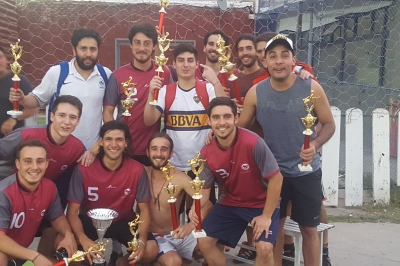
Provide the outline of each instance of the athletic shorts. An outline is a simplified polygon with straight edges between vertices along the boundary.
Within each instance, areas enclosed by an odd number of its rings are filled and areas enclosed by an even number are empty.
[[[152,233],[158,243],[159,249],[159,253],[157,257],[158,258],[164,254],[171,251],[176,251],[180,257],[192,261],[193,259],[193,252],[197,244],[197,240],[190,234],[183,239],[178,239],[174,238],[169,234],[164,234]]]
[[[220,203],[216,203],[205,219],[202,225],[203,230],[206,232],[207,236],[217,239],[219,244],[235,248],[243,233],[248,225],[253,219],[253,218],[261,215],[263,211],[263,208],[255,208],[237,207],[222,205]],[[255,240],[256,242],[261,241],[268,242],[275,245],[276,238],[279,226],[279,209],[275,209],[271,218],[271,223],[267,237],[265,230],[259,238]]]
[[[321,182],[322,173],[320,168],[314,172],[302,176],[294,177],[284,177],[281,192],[281,199],[280,210],[287,210],[288,201],[291,201],[292,206],[291,219],[297,222],[300,226],[311,227],[316,227],[320,222],[320,213],[322,201],[321,198],[321,193],[322,189]],[[280,219],[286,217],[286,211],[281,211]]]
[[[26,261],[27,260],[17,259],[13,259],[15,260],[10,260],[9,259],[8,264],[7,266],[22,266]]]
[[[107,230],[105,234],[104,238],[111,238],[115,239],[120,243],[128,247],[128,242],[132,242],[133,236],[130,232],[128,223],[132,220],[122,220],[117,222],[112,222],[110,226]],[[98,239],[97,232],[92,222],[91,218],[85,215],[78,215],[82,223],[83,229],[87,237],[94,241]],[[151,233],[148,233],[147,240],[156,240]]]

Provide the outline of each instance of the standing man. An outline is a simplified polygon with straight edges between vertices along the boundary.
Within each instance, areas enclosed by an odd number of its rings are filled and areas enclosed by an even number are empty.
[[[287,210],[288,201],[291,200],[292,204],[291,218],[298,223],[303,237],[303,251],[305,266],[315,266],[319,264],[320,247],[316,228],[319,223],[321,204],[321,170],[319,166],[319,155],[315,152],[334,134],[335,126],[327,98],[321,86],[313,79],[303,80],[291,72],[295,62],[292,41],[283,35],[277,35],[267,43],[265,51],[265,63],[271,77],[253,86],[246,95],[244,106],[238,125],[246,128],[256,116],[263,129],[265,141],[268,145],[277,161],[284,178],[281,195],[281,210]],[[300,119],[307,114],[302,100],[310,95],[312,89],[315,97],[319,97],[316,101],[314,107],[314,113],[321,124],[321,129],[318,136],[312,135],[309,149],[303,148],[304,136],[300,133],[305,129]],[[283,246],[284,224],[286,212],[282,211],[281,216],[278,242],[274,250],[275,265],[280,265]],[[303,162],[312,165],[313,172],[301,172],[297,166]]]
[[[39,108],[27,109],[21,108],[24,113],[16,118],[13,118],[7,114],[7,110],[8,111],[13,109],[13,104],[9,100],[9,88],[13,86],[12,78],[14,74],[8,69],[9,63],[5,49],[0,46],[0,127],[0,139],[13,130],[24,126],[24,120],[30,117],[38,112]],[[27,94],[31,92],[33,88],[31,84],[27,78],[23,75],[19,75],[21,80],[19,84],[23,92]]]
[[[96,64],[98,60],[99,49],[101,44],[101,37],[97,31],[90,29],[81,28],[75,30],[71,38],[71,43],[73,47],[72,51],[75,58],[68,63],[65,72],[61,70],[61,64],[51,67],[42,80],[41,84],[34,89],[31,93],[27,95],[21,90],[16,91],[10,88],[10,101],[18,101],[23,106],[27,108],[42,107],[47,105],[55,96],[58,90],[57,86],[58,82],[62,82],[59,91],[59,95],[72,95],[78,97],[83,104],[83,108],[81,122],[73,133],[73,135],[82,141],[88,151],[85,155],[87,159],[92,162],[95,156],[90,156],[90,150],[92,146],[98,139],[99,130],[102,123],[102,118],[101,120],[103,99],[106,88],[107,79],[112,72],[108,69]],[[63,73],[68,74],[64,81],[60,80]]]
[[[66,248],[69,255],[72,255],[76,250],[75,240],[70,227],[64,215],[55,185],[49,180],[43,178],[48,164],[47,148],[45,144],[38,140],[27,140],[20,143],[16,150],[16,155],[17,159],[15,161],[18,171],[0,182],[0,265],[20,266],[29,260],[35,265],[48,266],[54,265],[48,258],[36,251],[28,249],[33,240],[41,222],[43,217],[48,218],[58,235],[55,245],[57,249],[62,247]]]
[[[151,166],[145,167],[149,178],[149,183],[151,187],[151,195],[154,200],[150,205],[151,218],[150,229],[157,241],[160,249],[155,265],[167,266],[190,265],[193,259],[193,254],[197,245],[197,241],[190,232],[196,227],[192,222],[178,227],[177,229],[173,230],[172,219],[170,208],[170,204],[168,203],[169,195],[165,188],[169,184],[164,174],[159,168],[166,166],[173,153],[173,140],[164,132],[157,132],[150,140],[148,147],[148,156],[151,162]],[[173,176],[172,183],[177,186],[175,194],[176,201],[175,206],[180,206],[185,192],[189,195],[194,194],[194,190],[190,186],[191,179],[184,173],[174,168],[171,172]],[[213,206],[209,202],[208,207]]]
[[[105,234],[105,238],[113,238],[127,247],[133,237],[129,230],[128,223],[136,217],[133,208],[136,200],[140,213],[140,220],[144,222],[140,228],[139,240],[140,244],[138,250],[132,255],[119,259],[124,265],[128,265],[128,260],[132,263],[140,262],[144,264],[149,264],[156,258],[158,251],[158,246],[152,234],[148,232],[150,217],[149,202],[151,198],[147,174],[143,165],[128,157],[126,153],[132,140],[130,135],[128,126],[124,122],[111,121],[104,124],[100,130],[100,151],[94,163],[88,167],[78,165],[73,172],[68,193],[68,200],[67,217],[76,238],[86,252],[94,243],[97,238],[97,234],[92,222],[86,213],[90,210],[96,208],[107,208],[118,212],[118,217],[115,218]],[[90,263],[95,255],[88,256]]]
[[[223,251],[224,245],[235,248],[248,223],[252,224],[257,254],[254,265],[258,266],[265,265],[272,266],[274,262],[272,252],[279,225],[279,198],[282,182],[282,177],[278,166],[266,143],[254,133],[236,126],[238,119],[236,104],[228,98],[218,97],[211,101],[207,111],[209,123],[215,135],[211,143],[201,150],[202,159],[206,160],[203,170],[200,175],[200,179],[205,180],[203,195],[204,199],[208,199],[209,189],[215,179],[223,184],[224,188],[223,194],[205,219],[202,227],[208,236],[198,239],[199,247],[209,266],[227,265]],[[191,212],[192,220],[197,223],[197,216]]]
[[[156,70],[158,66],[154,62],[152,58],[158,42],[158,34],[156,28],[152,25],[148,23],[144,23],[132,27],[129,33],[129,40],[133,58],[131,63],[121,67],[114,71],[110,78],[109,84],[104,98],[103,117],[104,122],[106,122],[114,120],[114,110],[117,105],[118,111],[118,121],[123,119],[122,113],[126,110],[122,107],[121,100],[125,100],[126,96],[121,83],[128,81],[132,76],[132,83],[135,83],[136,91],[132,96],[134,104],[130,111],[131,116],[125,117],[124,119],[129,127],[133,142],[133,151],[130,152],[131,157],[143,164],[149,166],[150,163],[146,154],[146,146],[151,136],[156,132],[160,131],[160,119],[151,125],[145,125],[143,118],[145,107],[148,103],[148,97],[151,81],[157,74]],[[171,75],[168,67],[164,66],[162,76],[159,80],[162,86],[171,83]]]

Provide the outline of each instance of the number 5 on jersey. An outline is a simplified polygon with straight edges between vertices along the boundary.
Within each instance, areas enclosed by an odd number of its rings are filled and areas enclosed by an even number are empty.
[[[97,201],[99,198],[98,193],[95,192],[98,191],[98,187],[88,187],[88,200],[91,201]]]

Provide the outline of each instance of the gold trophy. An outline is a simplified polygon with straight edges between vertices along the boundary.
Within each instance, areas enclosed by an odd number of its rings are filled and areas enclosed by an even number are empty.
[[[134,254],[137,250],[139,248],[140,242],[137,237],[140,231],[140,224],[144,223],[144,221],[139,221],[140,217],[137,213],[136,216],[136,218],[132,221],[128,223],[130,232],[133,236],[133,240],[130,242],[128,242],[129,251],[130,249],[132,252],[131,256],[134,255]],[[135,266],[136,266],[136,262],[135,264],[129,264]]]
[[[195,203],[195,211],[197,216],[199,220],[199,222],[195,229],[192,231],[192,235],[196,238],[199,238],[207,236],[205,232],[202,228],[201,223],[201,209],[200,200],[202,196],[199,191],[203,188],[205,181],[206,180],[200,180],[199,175],[202,171],[203,171],[206,160],[202,159],[200,159],[200,152],[198,152],[196,157],[193,159],[189,160],[190,166],[192,171],[195,175],[195,179],[194,180],[189,182],[190,186],[195,190],[195,194],[192,197]],[[198,169],[195,168],[198,167]]]
[[[310,128],[314,125],[317,118],[312,116],[311,113],[313,111],[316,101],[319,97],[314,97],[314,90],[311,90],[311,92],[309,96],[303,99],[303,103],[306,111],[307,111],[307,115],[303,118],[301,118],[301,120],[303,124],[306,128],[307,129],[303,131],[304,137],[305,135],[304,142],[304,149],[308,149],[310,144],[310,136],[311,136],[313,132]],[[313,170],[311,165],[307,164],[306,165],[303,160],[303,164],[298,164],[299,170],[302,172],[308,172]]]
[[[86,255],[92,253],[104,252],[105,250],[105,244],[103,243],[98,247],[100,248],[96,249],[94,247],[88,248],[90,249],[86,252],[78,250],[78,251],[73,254],[70,258],[64,258],[61,260],[53,264],[53,266],[67,266],[72,262],[82,261],[84,260]],[[25,265],[24,263],[23,266]]]
[[[161,54],[160,55],[155,57],[156,65],[157,63],[158,67],[156,70],[158,76],[161,77],[161,73],[163,73],[163,66],[167,65],[168,58],[166,58],[164,52],[168,50],[170,46],[172,39],[167,39],[167,38],[169,34],[167,31],[166,34],[162,37],[158,37],[158,43]],[[154,92],[153,97],[153,101],[149,102],[150,105],[158,105],[158,97],[159,91],[157,88]]]
[[[122,105],[125,110],[122,115],[125,116],[131,116],[130,109],[134,104],[134,99],[130,98],[134,95],[136,95],[137,91],[136,87],[134,87],[138,84],[134,83],[131,83],[132,79],[131,75],[128,80],[128,81],[120,83],[126,96],[127,97],[123,100],[121,100]]]
[[[177,229],[179,225],[178,224],[176,209],[175,203],[176,201],[175,194],[177,190],[178,185],[173,185],[172,180],[175,174],[175,166],[171,166],[170,164],[170,160],[169,159],[167,165],[161,168],[161,170],[169,183],[168,184],[165,188],[170,197],[168,201],[170,205],[171,214],[173,227],[173,230]],[[171,234],[172,236],[172,231]]]
[[[14,61],[11,65],[10,63],[11,71],[12,71],[14,75],[12,79],[13,81],[13,87],[16,91],[19,87],[20,78],[18,76],[22,69],[22,67],[18,62],[17,60],[21,58],[23,50],[23,47],[19,45],[20,39],[18,39],[18,40],[14,45],[10,43],[11,50],[12,56],[13,54]],[[19,110],[19,102],[14,100],[13,105],[13,110],[11,110],[7,111],[7,114],[14,118],[16,118],[21,115],[22,115],[23,112]]]

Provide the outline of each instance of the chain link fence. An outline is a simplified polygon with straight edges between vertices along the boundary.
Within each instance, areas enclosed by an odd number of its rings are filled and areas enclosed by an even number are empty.
[[[227,1],[227,9],[223,10],[219,8],[216,1],[172,0],[166,10],[165,28],[173,39],[178,41],[189,40],[199,49],[200,62],[204,61],[203,44],[203,36],[209,31],[219,28],[223,30],[234,40],[241,34],[250,33],[257,35],[270,31],[286,34],[295,42],[297,59],[313,66],[315,73],[328,96],[331,105],[339,108],[342,112],[340,169],[345,172],[344,132],[346,120],[345,111],[349,108],[360,108],[364,113],[364,173],[372,173],[372,111],[377,108],[386,108],[390,111],[392,125],[397,125],[396,115],[399,108],[400,80],[398,61],[400,56],[397,52],[400,48],[400,1],[356,0],[334,0],[330,1],[312,0],[277,0]],[[113,0],[95,1],[78,1],[66,0],[60,1],[40,0],[36,1],[22,0],[15,1],[5,0],[8,4],[0,7],[9,10],[11,5],[15,12],[3,19],[16,23],[17,32],[22,41],[25,53],[22,58],[23,71],[36,86],[50,66],[64,60],[69,60],[72,56],[72,48],[69,42],[73,29],[80,27],[87,27],[97,29],[104,39],[100,52],[100,63],[115,70],[117,60],[121,65],[130,61],[130,51],[128,46],[122,46],[116,51],[116,39],[126,38],[131,25],[146,22],[158,25],[159,9],[158,1]],[[392,161],[391,165],[392,179],[396,178],[396,164],[397,130],[392,127],[391,148]],[[9,28],[9,42],[14,40],[15,25]],[[2,39],[0,43],[7,43]]]

